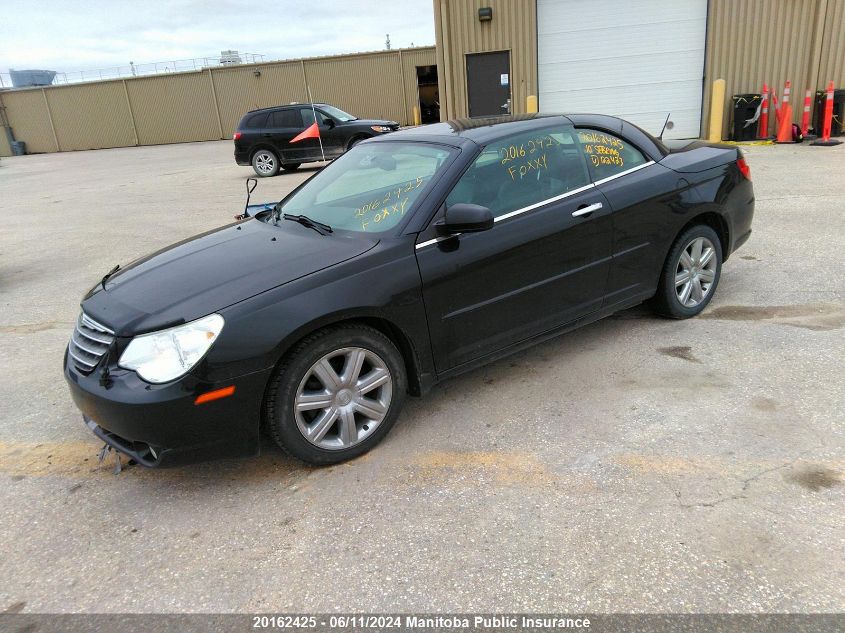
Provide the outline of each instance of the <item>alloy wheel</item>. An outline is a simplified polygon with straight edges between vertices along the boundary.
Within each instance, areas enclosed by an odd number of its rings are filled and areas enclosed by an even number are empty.
[[[715,248],[712,242],[705,237],[695,237],[681,252],[675,274],[675,289],[678,300],[685,307],[694,307],[701,303],[709,294],[715,280],[718,265]]]
[[[326,450],[339,450],[349,448],[361,442],[373,433],[386,417],[392,398],[393,379],[384,360],[371,350],[357,347],[349,347],[330,352],[315,362],[306,373],[298,386],[294,402],[294,412],[297,426],[302,434],[311,444]]]
[[[275,157],[271,154],[267,152],[259,152],[254,159],[256,169],[263,174],[269,174],[273,172],[275,168]]]

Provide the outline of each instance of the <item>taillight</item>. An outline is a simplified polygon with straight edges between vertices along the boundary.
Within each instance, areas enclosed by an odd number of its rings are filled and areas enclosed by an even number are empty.
[[[241,132],[235,132],[233,135],[233,140],[238,140],[241,138],[242,134]]]
[[[737,167],[745,179],[751,181],[751,175],[750,168],[744,158],[739,158],[736,162]]]

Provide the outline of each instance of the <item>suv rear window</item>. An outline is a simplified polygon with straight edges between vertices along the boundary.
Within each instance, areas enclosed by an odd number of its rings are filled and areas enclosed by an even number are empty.
[[[255,114],[247,118],[244,125],[245,128],[259,128],[266,127],[266,123],[268,116],[267,112]]]

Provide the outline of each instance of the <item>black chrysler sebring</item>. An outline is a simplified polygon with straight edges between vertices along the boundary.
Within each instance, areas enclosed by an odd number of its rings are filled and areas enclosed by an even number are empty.
[[[315,464],[335,463],[367,452],[391,430],[407,394],[422,395],[436,382],[647,300],[664,316],[683,319],[699,314],[713,297],[724,260],[750,236],[754,201],[749,169],[738,148],[689,140],[671,147],[624,120],[600,115],[530,115],[453,121],[403,131],[362,142],[317,173],[278,203],[252,206],[241,220],[171,246],[108,274],[88,292],[65,356],[65,376],[86,424],[102,440],[145,466],[165,466],[204,458],[257,454],[262,427],[288,454]]]

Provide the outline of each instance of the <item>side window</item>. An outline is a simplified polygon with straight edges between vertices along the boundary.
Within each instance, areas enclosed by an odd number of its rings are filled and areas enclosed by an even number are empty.
[[[246,127],[253,129],[266,127],[266,123],[268,118],[268,114],[266,113],[259,113],[250,117],[246,124]]]
[[[313,111],[309,108],[303,108],[299,110],[301,115],[303,126],[307,127],[311,125],[315,122],[314,115]]]
[[[641,152],[624,140],[614,135],[601,131],[589,129],[577,129],[577,135],[578,141],[586,157],[593,180],[599,180],[613,176],[648,162]]]
[[[310,107],[301,109],[301,113],[304,125],[307,127],[313,124],[315,120],[314,116],[315,110],[312,110]],[[316,110],[317,120],[322,126],[329,117],[319,110]]]
[[[288,109],[273,112],[271,116],[271,126],[275,128],[300,128],[302,125],[301,117],[297,109]]]
[[[569,127],[558,127],[510,136],[488,145],[464,174],[446,199],[447,206],[458,203],[473,203],[490,208],[495,217],[535,204],[589,184],[587,170],[581,151],[575,142],[573,129]]]

